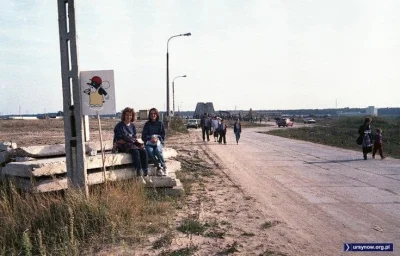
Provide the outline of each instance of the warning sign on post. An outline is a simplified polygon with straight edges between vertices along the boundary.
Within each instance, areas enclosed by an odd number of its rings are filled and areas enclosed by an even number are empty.
[[[82,114],[85,115],[110,114],[115,114],[116,112],[115,90],[114,77],[114,70],[99,70],[97,71],[81,71],[80,75]]]

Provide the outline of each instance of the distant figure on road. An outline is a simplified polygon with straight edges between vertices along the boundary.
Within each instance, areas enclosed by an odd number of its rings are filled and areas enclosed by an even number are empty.
[[[211,128],[213,132],[214,142],[217,142],[218,138],[218,134],[217,129],[218,129],[219,121],[217,116],[216,117],[215,115],[211,121]]]
[[[371,152],[372,152],[372,139],[371,128],[370,126],[372,119],[368,117],[366,119],[365,117],[363,124],[359,127],[358,132],[361,137],[363,137],[362,147],[363,155],[364,160],[367,160],[367,154]]]
[[[221,120],[221,123],[219,125],[217,130],[219,135],[219,141],[218,139],[219,144],[221,144],[223,140],[224,144],[226,144],[226,137],[227,125],[225,124],[225,120]]]
[[[234,132],[236,139],[237,145],[238,143],[240,138],[241,130],[241,123],[239,119],[237,119],[234,124]]]
[[[204,113],[203,118],[202,116],[201,121],[200,123],[202,131],[202,137],[204,142],[205,140],[205,134],[207,137],[207,141],[209,141],[209,131],[211,126],[211,122],[207,114],[208,113]]]
[[[378,150],[379,152],[380,156],[382,160],[386,157],[383,156],[382,143],[382,129],[377,128],[376,133],[374,136],[374,145],[373,149],[372,158],[375,158],[375,155]]]

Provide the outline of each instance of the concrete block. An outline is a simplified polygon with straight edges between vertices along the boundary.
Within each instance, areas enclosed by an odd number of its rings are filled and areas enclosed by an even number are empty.
[[[44,145],[24,147],[16,148],[15,152],[15,156],[24,157],[44,157],[65,156],[65,144],[57,144],[53,145]],[[95,150],[99,152],[101,151],[100,142],[85,142],[85,152],[88,154]],[[111,151],[113,146],[112,140],[103,141],[103,146],[106,151]]]
[[[17,144],[13,142],[0,142],[0,152],[3,151],[8,151],[14,149],[18,148],[17,147]]]
[[[29,179],[18,177],[11,177],[18,187],[25,190],[36,192],[47,192],[63,190],[68,188],[67,176],[56,178],[51,178],[44,180],[40,180],[36,181],[33,179]],[[119,170],[106,171],[105,173],[101,172],[92,173],[88,174],[88,185],[93,185],[98,184],[105,183],[104,176],[108,182],[116,181],[121,180],[132,179],[136,177],[135,171],[130,168],[117,169]],[[177,181],[171,177],[165,176],[152,176],[151,178],[153,182],[151,183],[147,183],[144,187],[159,188],[172,188],[177,185]]]
[[[57,174],[63,174],[67,172],[66,168],[65,157],[59,157],[61,158],[40,159],[40,160],[21,162],[11,162],[7,164],[2,170],[3,174],[12,176],[27,177],[29,178],[35,176],[35,177],[44,176],[51,176]]]
[[[0,165],[11,161],[11,157],[9,152],[7,151],[1,151],[0,154]]]
[[[9,162],[4,168],[3,172],[8,175],[12,176],[29,177],[51,176],[57,174],[62,174],[67,172],[66,168],[65,157],[58,157],[56,158],[49,158],[23,162]],[[132,164],[132,160],[130,154],[124,153],[107,153],[105,156],[105,160],[104,164],[106,168],[119,167],[117,166]],[[85,161],[87,170],[102,168],[102,155],[97,155],[95,156],[87,156]],[[168,154],[165,154],[168,171],[173,170],[175,168],[180,169],[180,162],[167,159],[176,154],[176,150],[172,149],[168,149]],[[149,167],[150,176],[156,174],[152,164],[150,164]]]

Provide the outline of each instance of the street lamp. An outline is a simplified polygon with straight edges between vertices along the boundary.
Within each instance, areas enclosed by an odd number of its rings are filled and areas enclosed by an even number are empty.
[[[185,75],[181,76],[178,76],[174,78],[172,83],[173,97],[173,114],[175,114],[175,106],[174,91],[174,80],[181,77],[188,77]]]
[[[166,82],[167,98],[166,102],[167,106],[167,117],[171,116],[170,115],[170,111],[169,96],[169,51],[168,53],[169,46],[169,42],[172,38],[182,36],[191,36],[191,33],[184,33],[186,34],[181,34],[172,36],[168,39],[167,44],[167,49],[166,58],[167,62],[166,67],[167,65],[166,72]],[[168,125],[167,126],[168,128]]]

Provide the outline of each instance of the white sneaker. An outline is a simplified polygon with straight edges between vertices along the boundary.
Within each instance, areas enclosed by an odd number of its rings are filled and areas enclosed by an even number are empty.
[[[138,179],[137,179],[139,183],[146,184],[146,182],[143,177],[144,176],[139,176]]]
[[[162,169],[162,176],[166,176],[167,174],[167,168],[165,165]]]
[[[145,183],[153,183],[152,178],[151,180],[150,176],[144,176],[144,179]]]

